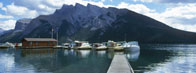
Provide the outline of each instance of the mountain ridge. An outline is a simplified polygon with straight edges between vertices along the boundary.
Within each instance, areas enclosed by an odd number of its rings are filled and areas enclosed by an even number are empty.
[[[90,4],[86,6],[85,6],[78,3],[75,6],[71,5],[63,5],[61,9],[57,9],[53,14],[47,15],[41,15],[29,21],[23,29],[24,30],[14,35],[13,35],[16,30],[11,31],[9,34],[5,34],[0,37],[4,38],[0,38],[0,42],[4,42],[8,41],[13,42],[20,42],[21,39],[28,37],[35,37],[33,38],[40,37],[44,37],[42,38],[48,37],[46,38],[51,37],[51,30],[54,29],[54,35],[56,35],[58,31],[59,35],[59,41],[62,42],[70,42],[76,40],[81,40],[93,42],[103,42],[109,40],[120,41],[124,41],[126,36],[126,41],[138,41],[142,43],[196,43],[196,33],[184,31],[172,28],[167,25],[156,20],[141,14],[131,11],[127,9],[119,9],[111,7],[107,8],[103,8]],[[14,38],[19,37],[18,40]],[[6,37],[9,36],[9,38]],[[56,38],[56,36],[53,37]]]

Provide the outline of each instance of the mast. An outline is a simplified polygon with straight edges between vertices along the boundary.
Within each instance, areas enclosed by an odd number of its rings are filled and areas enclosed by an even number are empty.
[[[54,31],[52,27],[52,33],[51,38],[53,38],[53,31]]]
[[[58,29],[57,31],[56,37],[57,41],[57,46],[58,44]]]

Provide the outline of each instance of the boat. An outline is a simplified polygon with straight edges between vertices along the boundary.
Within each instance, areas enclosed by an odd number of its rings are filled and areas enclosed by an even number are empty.
[[[127,42],[123,43],[123,46],[125,49],[130,48],[140,48],[140,47],[137,41],[129,41],[131,42]]]
[[[131,46],[133,48],[140,48],[140,47],[137,41],[130,41],[132,42],[128,42]]]
[[[15,47],[18,48],[22,47],[22,43],[15,43]]]
[[[11,43],[7,42],[5,43],[0,45],[0,48],[4,49],[9,48],[15,48],[15,45]]]
[[[104,44],[100,43],[94,43],[93,46],[94,49],[98,51],[101,50],[106,50],[107,48]]]
[[[90,44],[86,41],[75,41],[73,47],[73,49],[79,50],[83,50],[90,49],[92,48]]]
[[[124,44],[123,42],[123,47],[126,48],[130,48],[131,46],[132,45],[126,42]]]
[[[109,49],[113,49],[115,51],[123,51],[124,49],[124,48],[121,43],[112,41],[109,40],[107,44],[107,46]]]
[[[117,43],[116,46],[115,46],[112,48],[116,51],[123,51],[124,49],[124,47],[120,44]]]
[[[71,48],[70,44],[68,43],[63,43],[62,46],[62,48],[67,49]]]

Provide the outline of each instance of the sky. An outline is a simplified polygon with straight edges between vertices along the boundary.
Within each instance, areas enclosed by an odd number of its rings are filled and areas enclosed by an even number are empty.
[[[85,5],[89,4],[88,3],[99,6],[100,7],[115,7],[120,9],[121,8],[126,8],[132,11],[148,16],[166,24],[171,27],[183,30],[192,32],[196,32],[196,0],[1,0],[0,3],[0,28],[4,29],[5,30],[14,29],[16,21],[20,19],[27,18],[34,18],[40,15],[46,15],[54,13],[55,10],[61,8],[63,4],[71,5],[75,5],[75,3],[79,3]]]

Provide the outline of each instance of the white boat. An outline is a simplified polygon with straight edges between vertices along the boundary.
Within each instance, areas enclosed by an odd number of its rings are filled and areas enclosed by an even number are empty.
[[[74,44],[73,48],[76,49],[91,49],[92,48],[90,44],[86,41],[75,41]]]
[[[123,51],[124,49],[124,48],[121,43],[119,43],[112,41],[108,41],[107,46],[109,49],[113,49],[115,51]]]
[[[123,44],[124,49],[125,48],[130,48],[131,46],[132,45],[126,42]]]
[[[116,51],[123,51],[124,49],[124,47],[120,44],[115,44],[117,45],[112,48]]]
[[[63,43],[62,46],[62,48],[70,48],[71,47],[69,43]]]
[[[0,48],[15,48],[15,45],[11,43],[7,42],[5,43],[0,45]]]
[[[140,47],[137,41],[130,41],[132,42],[128,42],[131,46],[133,48],[140,48]]]
[[[22,47],[22,43],[15,43],[15,47]]]
[[[123,43],[123,47],[126,48],[140,48],[138,42],[136,41],[129,41],[131,42],[127,42]]]
[[[104,44],[98,43],[94,43],[93,45],[93,49],[94,48],[97,50],[106,50],[107,48]]]

